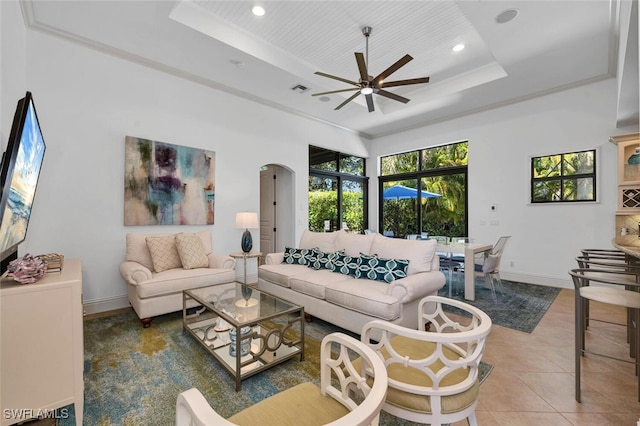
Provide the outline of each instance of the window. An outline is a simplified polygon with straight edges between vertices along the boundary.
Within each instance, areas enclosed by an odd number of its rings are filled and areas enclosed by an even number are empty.
[[[596,200],[596,167],[595,163],[596,155],[595,150],[583,151],[535,157],[531,158],[531,203],[579,202]]]
[[[467,236],[467,164],[468,142],[462,142],[380,157],[380,221],[379,226],[380,232],[388,236],[403,238],[408,235],[417,234],[441,235],[455,237]]]
[[[309,230],[317,232],[328,232],[343,229],[359,233],[363,232],[368,226],[366,206],[367,206],[366,198],[368,185],[368,179],[365,175],[365,159],[321,148],[310,146],[309,151]]]

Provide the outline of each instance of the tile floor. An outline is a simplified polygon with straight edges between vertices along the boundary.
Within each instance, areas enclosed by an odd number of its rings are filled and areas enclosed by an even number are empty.
[[[494,326],[488,340],[483,360],[493,365],[494,369],[481,387],[477,412],[479,426],[515,426],[534,425],[567,426],[571,425],[624,426],[637,426],[640,419],[640,404],[637,400],[637,381],[633,365],[600,357],[586,356],[583,363],[582,390],[582,403],[576,403],[574,395],[574,291],[563,289],[532,334]],[[606,350],[614,356],[628,356],[629,347],[626,342],[625,327],[592,322],[587,338],[587,348],[594,350]],[[593,318],[609,318],[622,324],[627,320],[623,309],[592,302],[591,309]],[[112,312],[89,316],[93,318],[120,312]],[[452,426],[468,425],[465,420]]]
[[[640,403],[637,399],[637,381],[633,364],[588,355],[584,358],[582,380],[582,403],[575,402],[574,394],[574,290],[562,290],[535,330],[529,334],[494,325],[488,340],[483,360],[493,365],[494,369],[481,387],[477,415],[479,425],[595,425],[636,426],[640,418]],[[614,356],[628,356],[629,347],[626,341],[626,328],[614,325],[592,322],[587,338],[587,349],[606,350]],[[611,318],[623,324],[626,320],[625,310],[591,302],[592,318]],[[465,420],[454,425],[467,425]]]

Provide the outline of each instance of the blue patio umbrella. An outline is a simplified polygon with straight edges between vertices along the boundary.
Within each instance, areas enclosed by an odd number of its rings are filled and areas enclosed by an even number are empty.
[[[418,190],[414,188],[407,187],[402,185],[396,185],[383,190],[383,200],[389,200],[396,199],[394,200],[407,199],[416,199],[418,196]],[[422,190],[424,191],[420,191],[421,198],[433,198],[440,197],[443,195]]]

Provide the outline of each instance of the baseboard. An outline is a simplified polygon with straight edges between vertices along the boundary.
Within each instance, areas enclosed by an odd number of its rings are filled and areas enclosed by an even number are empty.
[[[87,301],[83,303],[83,309],[84,315],[88,315],[120,309],[130,307],[130,304],[126,295],[123,296]]]
[[[573,289],[574,287],[571,279],[567,273],[567,279],[562,279],[555,277],[531,274],[524,274],[502,271],[500,273],[500,277],[505,280],[527,283],[545,286],[560,288]]]

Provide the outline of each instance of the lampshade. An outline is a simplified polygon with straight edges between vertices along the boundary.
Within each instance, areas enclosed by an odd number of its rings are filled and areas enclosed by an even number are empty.
[[[237,212],[236,215],[236,228],[247,229],[255,229],[259,227],[258,216],[256,212]]]

